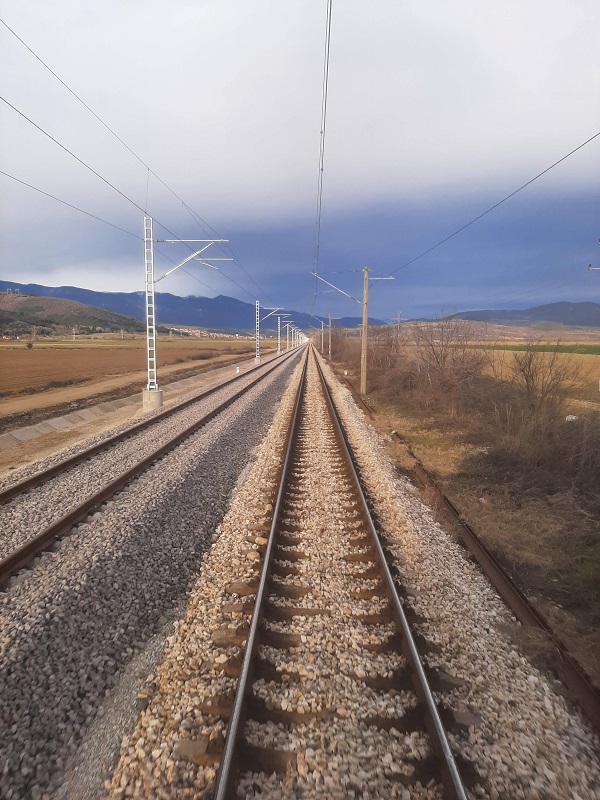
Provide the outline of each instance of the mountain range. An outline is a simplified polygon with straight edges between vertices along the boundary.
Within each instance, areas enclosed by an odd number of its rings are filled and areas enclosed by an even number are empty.
[[[255,323],[255,305],[222,295],[212,298],[197,296],[182,297],[168,293],[156,293],[157,324],[189,326],[220,330],[253,331]],[[592,302],[568,302],[564,301],[537,306],[522,310],[478,310],[455,313],[452,318],[512,326],[529,326],[539,323],[600,328],[600,304]],[[101,292],[69,286],[51,287],[35,284],[24,284],[0,280],[0,292],[18,292],[23,295],[30,295],[74,301],[143,321],[145,316],[144,292]],[[296,326],[305,330],[318,326],[321,319],[327,325],[327,317],[318,317],[292,310],[289,316]],[[331,321],[335,327],[353,328],[361,323],[360,317],[342,317]],[[272,316],[261,322],[261,329],[274,330],[277,326],[276,317]],[[383,325],[387,323],[369,316],[369,325]],[[122,320],[111,323],[119,327],[130,328]],[[261,318],[270,312],[262,309]]]
[[[178,325],[217,329],[246,331],[255,329],[255,306],[221,294],[214,298],[195,296],[182,297],[168,293],[156,293],[156,311],[157,323],[164,325]],[[17,291],[22,294],[60,298],[115,312],[141,320],[145,320],[145,301],[143,292],[101,292],[69,286],[51,287],[35,284],[23,284],[0,280],[0,292]],[[319,326],[319,319],[327,325],[327,317],[316,317],[293,310],[288,313],[296,326],[304,330]],[[331,321],[335,327],[354,328],[362,322],[361,317],[343,317]],[[261,322],[261,328],[271,330],[277,329],[277,320],[274,315]],[[369,317],[369,325],[385,325],[383,321]],[[261,311],[261,318],[270,312]]]
[[[460,312],[449,317],[495,324],[521,326],[526,326],[543,322],[572,326],[591,327],[600,327],[600,304],[592,302],[569,302],[563,301],[537,306],[522,310],[487,310]]]

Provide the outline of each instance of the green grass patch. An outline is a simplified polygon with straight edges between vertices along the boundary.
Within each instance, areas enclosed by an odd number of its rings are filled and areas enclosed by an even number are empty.
[[[501,351],[523,351],[532,350],[540,352],[554,352],[589,355],[600,355],[600,345],[589,344],[573,344],[557,345],[544,344],[536,345],[502,344],[485,345],[479,344],[470,346],[476,349],[490,349]]]

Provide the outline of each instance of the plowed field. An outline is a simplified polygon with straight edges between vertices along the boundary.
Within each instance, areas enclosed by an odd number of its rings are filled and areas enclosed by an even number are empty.
[[[26,393],[32,393],[62,386],[74,385],[137,372],[146,368],[145,343],[139,339],[121,344],[90,341],[80,344],[75,342],[71,345],[66,343],[54,346],[49,344],[37,344],[29,351],[24,344],[0,347],[0,398]],[[179,363],[197,363],[217,356],[250,353],[254,347],[252,342],[246,340],[226,342],[159,342],[157,348],[158,367]]]

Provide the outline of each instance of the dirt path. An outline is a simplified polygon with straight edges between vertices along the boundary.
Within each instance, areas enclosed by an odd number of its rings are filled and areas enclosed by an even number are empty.
[[[91,421],[82,423],[61,431],[49,433],[0,452],[0,478],[13,470],[27,465],[44,457],[61,451],[76,443],[115,427],[141,413],[141,396],[140,404],[128,406],[105,414]],[[129,383],[100,394],[89,393],[83,397],[81,390],[88,387],[70,387],[56,391],[71,397],[70,401],[33,409],[20,417],[31,416],[32,420],[21,424],[30,424],[81,408],[91,406],[108,400],[131,395],[145,385],[145,373],[141,373],[143,381],[136,385]],[[219,357],[190,369],[184,364],[161,369],[161,376],[169,377],[174,381],[197,375],[193,388],[200,390],[232,376],[236,365],[243,371],[254,365],[254,358],[240,360],[239,355]],[[166,390],[164,402],[166,406],[175,402],[190,391],[190,385]],[[13,424],[6,427],[7,417],[0,417],[0,426],[8,430],[19,426]],[[112,383],[113,379],[94,382],[96,388]],[[269,353],[262,361],[267,362],[275,354]],[[40,400],[52,392],[44,392],[39,395]],[[33,419],[36,413],[43,414],[39,419]],[[37,396],[27,396],[32,401]],[[126,379],[131,382],[131,374]]]
[[[81,384],[41,391],[37,393],[4,398],[0,402],[0,418],[11,416],[60,405],[87,398],[91,398],[125,388],[134,387],[134,391],[146,383],[146,370],[141,370],[136,372],[106,377]],[[232,355],[230,354],[213,358],[200,364],[191,360],[183,363],[160,367],[161,383],[165,383],[167,377],[171,380],[177,380],[177,374],[187,370],[190,374],[198,374],[220,365],[248,360],[248,356]]]

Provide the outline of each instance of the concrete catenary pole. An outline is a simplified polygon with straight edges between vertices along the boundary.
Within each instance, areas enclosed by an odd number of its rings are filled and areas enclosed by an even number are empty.
[[[332,332],[331,313],[329,313],[328,318],[328,358],[330,362],[331,360],[331,348]]]
[[[361,349],[360,393],[364,396],[367,392],[367,351],[368,329],[368,304],[369,276],[370,269],[367,267],[363,269],[364,276],[362,314]]]

